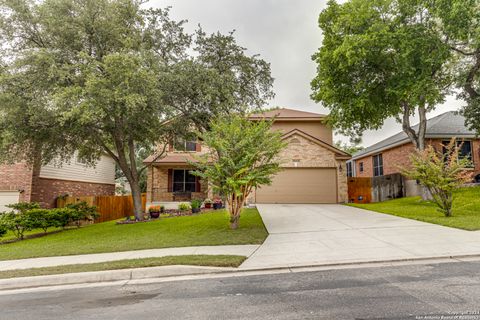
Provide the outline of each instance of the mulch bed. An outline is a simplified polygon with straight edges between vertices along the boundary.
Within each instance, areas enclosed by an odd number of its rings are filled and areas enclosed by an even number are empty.
[[[191,209],[186,211],[181,211],[177,209],[166,209],[164,213],[161,213],[159,218],[155,218],[153,219],[149,217],[144,220],[140,221],[130,220],[124,220],[118,221],[115,223],[120,224],[131,224],[140,223],[151,222],[156,221],[163,218],[171,218],[185,216],[194,216],[202,214],[210,213],[216,211],[216,210],[212,208],[207,208],[209,209],[202,208],[200,212],[196,213],[192,213]]]

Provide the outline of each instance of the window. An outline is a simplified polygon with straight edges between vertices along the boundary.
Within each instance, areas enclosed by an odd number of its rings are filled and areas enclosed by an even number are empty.
[[[179,139],[177,139],[174,144],[174,149],[175,151],[194,152],[196,151],[196,142],[191,140]]]
[[[364,172],[364,164],[365,163],[361,162],[359,164],[359,170],[360,172]]]
[[[382,154],[378,154],[378,155],[373,156],[373,166],[374,176],[382,176],[383,174],[383,159]]]
[[[467,140],[468,141],[457,140],[456,143],[457,147],[459,147],[459,158],[462,159],[466,158],[472,161],[472,142]],[[445,145],[446,146],[451,142],[449,141],[442,141],[443,147],[443,152],[445,155],[446,151]]]
[[[346,163],[347,171],[347,177],[353,177],[353,164],[352,162],[348,162]]]
[[[196,192],[196,176],[192,175],[189,170],[173,170],[173,192]]]

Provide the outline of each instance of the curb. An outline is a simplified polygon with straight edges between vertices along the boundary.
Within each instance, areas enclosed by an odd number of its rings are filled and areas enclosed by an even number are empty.
[[[211,274],[215,273],[236,271],[236,268],[207,267],[195,266],[171,265],[173,266],[166,266],[113,270],[61,274],[40,276],[24,277],[5,279],[0,279],[0,291],[41,287],[56,286],[78,284],[109,282],[135,280],[190,275]]]
[[[376,261],[354,262],[279,267],[269,268],[245,269],[222,267],[210,267],[177,265],[142,268],[75,273],[53,275],[0,279],[0,294],[5,291],[59,286],[102,283],[138,280],[149,280],[152,282],[169,281],[234,276],[245,276],[263,274],[289,273],[307,272],[337,269],[398,266],[411,264],[436,263],[448,263],[480,260],[480,254],[474,255],[458,255],[429,257],[414,259],[399,259]]]

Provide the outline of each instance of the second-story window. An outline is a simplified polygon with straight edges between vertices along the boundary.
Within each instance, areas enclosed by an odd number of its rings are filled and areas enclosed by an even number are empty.
[[[197,147],[197,143],[195,141],[191,140],[181,139],[177,139],[174,144],[174,150],[177,151],[195,152]]]
[[[382,176],[383,174],[383,159],[382,154],[378,154],[378,155],[373,156],[373,166],[374,176]]]

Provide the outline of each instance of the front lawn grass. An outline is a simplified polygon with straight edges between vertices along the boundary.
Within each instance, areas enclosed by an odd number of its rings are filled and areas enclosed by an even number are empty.
[[[135,259],[122,260],[98,263],[86,264],[79,264],[27,269],[19,270],[14,270],[0,271],[0,279],[23,277],[72,273],[112,270],[163,266],[170,265],[187,265],[202,266],[225,267],[238,267],[247,258],[243,256],[227,255],[185,255],[183,256],[170,256],[153,258]]]
[[[351,206],[402,217],[451,227],[473,231],[480,230],[480,187],[469,187],[460,189],[456,191],[453,206],[453,217],[445,217],[442,213],[437,210],[437,206],[432,202],[428,201],[422,201],[420,197],[411,197],[392,200],[378,203],[364,204],[348,204]]]
[[[37,238],[10,243],[0,245],[0,260],[69,255],[99,253],[160,248],[194,246],[256,244],[262,244],[268,234],[258,211],[254,209],[243,209],[238,230],[229,229],[229,216],[225,210],[216,211],[199,215],[160,219],[156,221],[143,223],[118,225],[113,221],[95,224],[77,229],[71,229]]]

